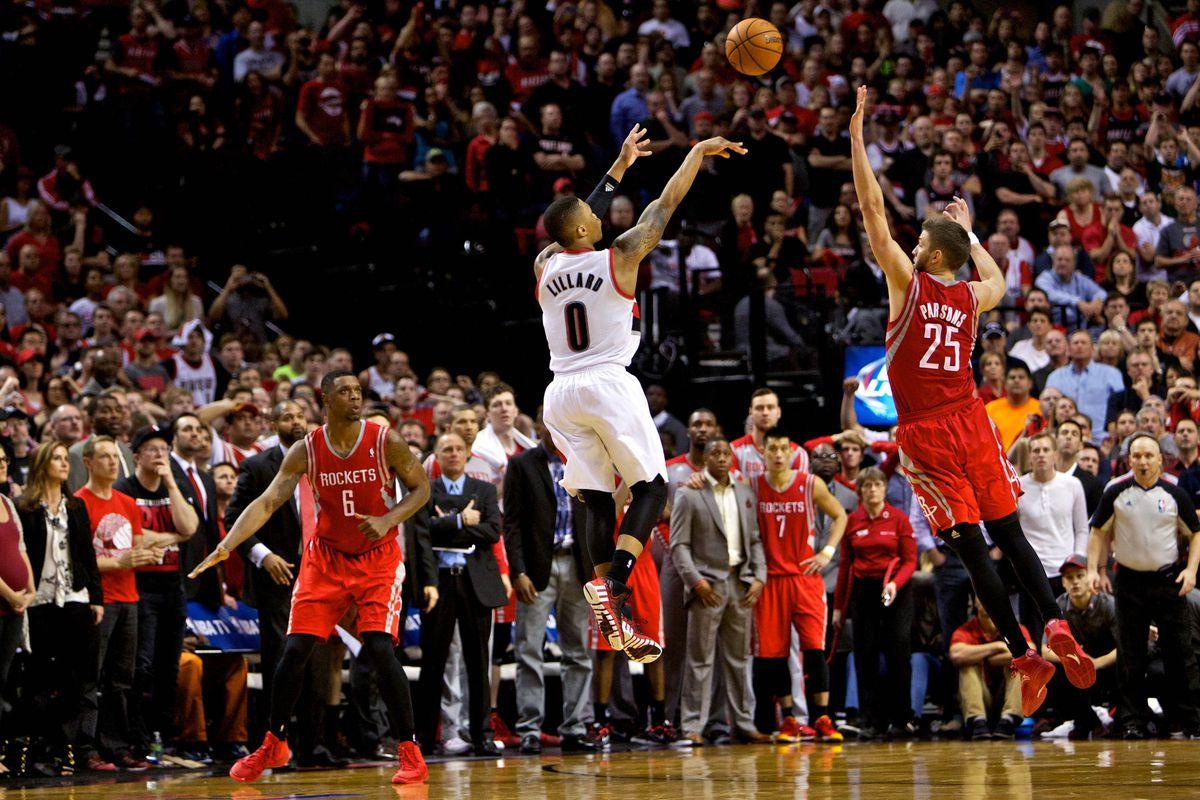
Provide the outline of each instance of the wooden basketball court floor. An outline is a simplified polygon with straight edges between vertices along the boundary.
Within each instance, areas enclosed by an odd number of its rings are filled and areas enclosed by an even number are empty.
[[[481,760],[453,761],[431,764],[429,784],[394,788],[389,782],[394,767],[369,767],[337,771],[279,772],[251,785],[237,784],[222,773],[123,776],[108,783],[74,783],[32,788],[0,787],[0,798],[75,800],[335,800],[357,798],[385,798],[403,800],[733,800],[1011,800],[1088,798],[1092,800],[1169,800],[1200,797],[1200,744],[1184,741],[920,743],[707,747],[694,750],[643,750],[602,755],[511,757],[499,761]]]

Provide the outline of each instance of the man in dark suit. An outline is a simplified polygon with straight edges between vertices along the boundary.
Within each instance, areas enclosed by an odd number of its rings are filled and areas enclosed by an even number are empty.
[[[544,425],[540,406],[533,425],[542,444],[509,459],[504,485],[505,543],[518,599],[514,642],[517,662],[516,685],[518,713],[517,732],[523,753],[541,753],[543,742],[544,699],[543,652],[547,619],[554,610],[562,659],[563,721],[559,728],[563,751],[595,750],[594,744],[586,739],[586,722],[591,701],[592,662],[587,644],[589,609],[583,595],[581,576],[588,575],[582,555],[583,527],[578,504],[559,483],[563,476],[563,463]]]
[[[439,438],[434,452],[442,475],[431,483],[429,506],[431,540],[438,557],[437,585],[439,600],[430,612],[422,613],[421,628],[422,665],[418,692],[417,737],[424,751],[431,752],[435,742],[446,660],[456,624],[459,630],[468,677],[469,715],[472,743],[475,755],[500,757],[485,722],[490,697],[488,644],[493,609],[505,605],[507,598],[491,548],[500,538],[501,518],[495,486],[466,476],[467,446],[460,435],[449,433]]]
[[[181,567],[185,574],[201,562],[221,540],[215,483],[198,460],[199,454],[204,450],[203,435],[203,423],[192,413],[182,413],[172,421],[173,448],[171,455],[171,467],[175,480],[184,496],[194,498],[200,519],[196,533],[181,546]],[[223,604],[224,594],[219,573],[214,570],[193,581],[184,582],[188,600],[199,602],[212,609],[217,609]]]

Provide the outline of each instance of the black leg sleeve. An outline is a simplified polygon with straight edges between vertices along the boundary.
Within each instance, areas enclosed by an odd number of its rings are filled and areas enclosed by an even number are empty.
[[[1014,573],[1024,592],[1035,605],[1043,623],[1063,616],[1048,581],[1041,561],[1021,530],[1018,514],[1015,512],[998,520],[984,522],[992,540],[999,548],[1012,565]],[[1031,631],[1031,635],[1040,637],[1041,631]]]
[[[1010,604],[1007,591],[992,562],[987,544],[978,525],[964,522],[951,530],[939,533],[940,537],[960,558],[967,570],[977,596],[1000,632],[1014,657],[1023,656],[1028,648],[1019,624]]]
[[[665,481],[660,475],[649,481],[640,481],[630,486],[631,502],[622,520],[619,534],[631,536],[645,546],[652,531],[659,520],[667,498],[667,486]]]
[[[396,656],[391,634],[375,631],[363,633],[359,658],[367,661],[374,671],[380,691],[396,728],[397,737],[400,742],[412,741],[415,733],[412,700],[409,682],[402,666]]]
[[[586,540],[585,545],[593,566],[611,563],[615,548],[614,533],[616,529],[616,514],[615,501],[610,493],[596,490],[580,490],[586,511],[585,532]]]
[[[286,739],[288,725],[294,708],[304,685],[304,672],[305,666],[318,640],[315,636],[304,634],[292,634],[287,636],[286,642],[273,678],[269,730],[281,739]]]

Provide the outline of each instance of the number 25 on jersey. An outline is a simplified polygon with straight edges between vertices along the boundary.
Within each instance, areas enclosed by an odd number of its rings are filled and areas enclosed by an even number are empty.
[[[924,327],[924,338],[930,343],[919,363],[919,368],[952,372],[957,372],[960,368],[960,343],[953,338],[954,330],[949,326],[943,323],[927,322]]]

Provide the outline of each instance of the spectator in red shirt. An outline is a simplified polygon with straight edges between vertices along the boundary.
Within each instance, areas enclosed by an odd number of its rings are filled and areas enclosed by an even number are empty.
[[[71,148],[65,145],[55,147],[55,167],[38,181],[37,185],[39,197],[44,204],[55,211],[66,212],[73,206],[85,205],[94,207],[96,200],[92,186],[81,173],[77,163],[71,159]]]
[[[93,718],[84,722],[85,728],[93,726],[101,750],[120,769],[147,769],[149,764],[133,756],[130,752],[140,721],[131,718],[133,680],[138,634],[138,593],[134,569],[159,562],[162,556],[161,549],[142,546],[141,514],[133,498],[112,489],[120,470],[120,455],[116,441],[111,436],[93,436],[83,444],[83,460],[88,472],[88,482],[75,493],[87,507],[104,598],[104,616],[99,627],[101,707],[90,711]]]
[[[473,192],[483,194],[489,192],[489,184],[485,164],[486,153],[499,139],[499,118],[495,107],[490,102],[480,101],[472,108],[472,121],[477,133],[467,146],[465,164],[465,178],[467,186]]]
[[[304,84],[301,88],[295,115],[295,125],[315,146],[325,148],[349,144],[350,132],[349,119],[346,108],[346,96],[340,82],[336,77],[336,62],[331,54],[325,53],[318,58],[317,77]]]
[[[913,529],[905,513],[885,502],[888,481],[881,470],[870,467],[859,474],[857,485],[861,505],[850,515],[840,551],[833,620],[835,626],[843,624],[847,604],[854,622],[855,665],[860,695],[860,709],[867,720],[859,735],[861,739],[870,739],[885,733],[890,736],[910,737],[916,730],[909,698],[911,637],[914,614],[913,592],[908,582],[917,564],[916,542]],[[879,673],[879,654],[886,658],[887,674],[881,681]]]
[[[950,661],[958,670],[961,702],[969,736],[976,740],[991,738],[1014,739],[1016,725],[1023,719],[1021,701],[1021,681],[1017,673],[1010,670],[1011,654],[990,616],[976,597],[975,604],[976,616],[960,627],[952,634],[949,652]],[[989,726],[989,708],[1001,702],[1000,715],[993,730]],[[1034,646],[1027,630],[1021,625],[1021,630],[1030,648]]]
[[[398,98],[396,78],[390,74],[381,76],[375,80],[373,96],[363,102],[357,128],[358,138],[363,144],[364,177],[369,186],[395,186],[398,181],[398,173],[408,161],[410,154],[409,149],[413,139],[413,109],[412,104]]]
[[[1104,201],[1099,219],[1083,229],[1080,240],[1081,245],[1087,252],[1096,268],[1095,281],[1100,282],[1107,280],[1107,266],[1116,253],[1125,253],[1132,258],[1136,258],[1137,239],[1131,228],[1121,223],[1125,208],[1119,196],[1109,196]]]
[[[538,48],[538,40],[532,36],[520,36],[517,45],[517,57],[510,61],[504,72],[506,78],[512,89],[512,108],[517,111],[523,103],[528,100],[534,89],[550,80],[548,64],[546,60],[539,57]]]
[[[121,92],[138,92],[156,87],[161,83],[160,70],[161,47],[159,37],[149,30],[150,16],[142,6],[134,5],[130,13],[131,30],[119,36],[111,55],[104,67],[108,73],[124,79],[121,84]]]
[[[45,205],[40,202],[31,204],[27,223],[24,229],[9,239],[5,248],[12,263],[18,263],[20,250],[27,245],[33,245],[39,253],[41,266],[52,273],[56,272],[61,261],[63,250],[58,237],[53,233],[51,214]],[[72,244],[82,248],[86,215],[80,212],[73,216],[75,232]]]
[[[18,269],[11,277],[11,284],[24,293],[35,287],[48,295],[53,287],[48,268],[43,269],[41,253],[34,244],[26,244],[20,248],[17,261]]]

